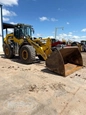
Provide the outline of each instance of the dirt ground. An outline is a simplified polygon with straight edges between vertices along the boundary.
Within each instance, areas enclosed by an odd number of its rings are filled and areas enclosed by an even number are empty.
[[[30,65],[27,65],[21,64],[19,59],[12,59],[12,60],[4,58],[4,56],[1,52],[0,54],[0,115],[86,115],[86,53],[82,53],[83,60],[84,64],[83,68],[70,75],[66,77],[63,77],[55,74],[46,69],[45,64],[45,62],[41,61],[41,62],[37,59],[35,63]]]

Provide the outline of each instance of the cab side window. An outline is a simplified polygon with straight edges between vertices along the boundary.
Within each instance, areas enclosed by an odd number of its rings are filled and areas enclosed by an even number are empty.
[[[14,36],[19,39],[20,37],[19,33],[20,34],[19,32],[19,28],[16,28],[15,26],[14,31]]]

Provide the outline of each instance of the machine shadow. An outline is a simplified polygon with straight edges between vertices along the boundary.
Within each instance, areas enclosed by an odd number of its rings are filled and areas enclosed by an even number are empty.
[[[57,76],[64,77],[62,76],[61,75],[54,72],[48,69],[47,68],[45,65],[45,69],[40,70],[45,73],[46,73],[53,75],[57,75],[55,76],[59,77]]]
[[[55,73],[54,72],[49,70],[49,68],[48,70],[45,64],[45,68],[40,70],[41,71],[45,73],[47,73],[53,75],[59,76],[64,77],[60,75],[59,74]],[[32,65],[30,64],[26,64],[22,63],[19,57],[20,56],[16,56],[11,59],[8,59],[16,63],[22,64],[25,65],[29,65],[27,66]],[[42,61],[37,58],[36,58],[34,62],[32,64],[35,64],[40,65],[44,63],[44,61]],[[7,59],[4,54],[0,54],[0,57],[6,59]]]
[[[25,65],[32,65],[30,64],[26,64],[22,63],[19,56],[15,56],[12,58],[8,60],[10,60],[14,62],[19,63]],[[41,61],[37,58],[36,58],[33,63],[41,64],[40,63]],[[4,54],[0,54],[0,57],[6,59],[7,59]]]

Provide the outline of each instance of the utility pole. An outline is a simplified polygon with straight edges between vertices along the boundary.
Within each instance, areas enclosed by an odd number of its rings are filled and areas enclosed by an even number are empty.
[[[3,43],[3,27],[2,14],[2,5],[0,3],[0,50],[2,53],[3,49],[2,47]]]
[[[55,30],[55,40],[57,35],[57,30],[60,29],[62,29],[63,31],[64,27],[56,27]]]

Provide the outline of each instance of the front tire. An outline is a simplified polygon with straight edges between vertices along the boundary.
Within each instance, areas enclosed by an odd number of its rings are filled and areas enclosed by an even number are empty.
[[[22,46],[20,50],[20,55],[19,53],[20,56],[20,60],[21,58],[22,63],[29,64],[33,63],[33,62],[35,59],[35,50],[32,46],[28,45],[23,45],[25,46]]]

